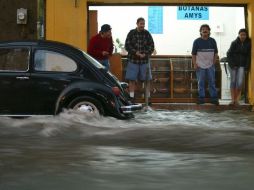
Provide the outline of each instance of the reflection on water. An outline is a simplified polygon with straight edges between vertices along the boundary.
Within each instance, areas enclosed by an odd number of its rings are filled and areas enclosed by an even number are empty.
[[[41,116],[23,119],[1,118],[0,125],[0,190],[59,190],[81,190],[85,189],[98,190],[102,189],[119,190],[162,190],[166,189],[179,190],[211,190],[252,190],[254,183],[254,114],[250,112],[228,111],[221,112],[179,111],[151,111],[137,114],[135,119],[124,121],[111,118],[94,118],[68,111],[56,117],[45,117]]]

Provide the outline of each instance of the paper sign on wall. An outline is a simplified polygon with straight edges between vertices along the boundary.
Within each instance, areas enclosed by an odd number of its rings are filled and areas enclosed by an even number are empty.
[[[177,9],[177,19],[180,20],[209,20],[209,7],[205,6],[178,6]]]
[[[149,6],[148,9],[148,31],[153,34],[162,34],[163,32],[163,7],[161,6]]]

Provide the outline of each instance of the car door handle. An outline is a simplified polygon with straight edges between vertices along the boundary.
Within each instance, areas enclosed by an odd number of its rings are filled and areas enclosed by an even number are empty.
[[[21,80],[28,80],[29,78],[30,77],[23,76],[21,77],[16,77],[16,79]]]

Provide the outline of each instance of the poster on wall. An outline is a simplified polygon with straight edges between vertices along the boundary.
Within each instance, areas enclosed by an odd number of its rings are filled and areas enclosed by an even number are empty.
[[[161,6],[149,6],[148,9],[148,31],[153,34],[162,34],[163,32],[163,7]]]
[[[178,6],[177,9],[177,19],[180,20],[209,20],[209,7],[205,6]]]

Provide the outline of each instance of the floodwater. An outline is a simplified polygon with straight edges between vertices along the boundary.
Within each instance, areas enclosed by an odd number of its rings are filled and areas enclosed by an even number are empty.
[[[246,111],[227,111],[217,112],[195,111],[159,111],[149,110],[137,114],[134,120],[123,121],[108,117],[98,117],[94,118],[69,111],[54,117],[45,117],[41,116],[22,119],[1,118],[0,123],[0,190],[129,190],[252,190],[254,186],[254,113]]]

